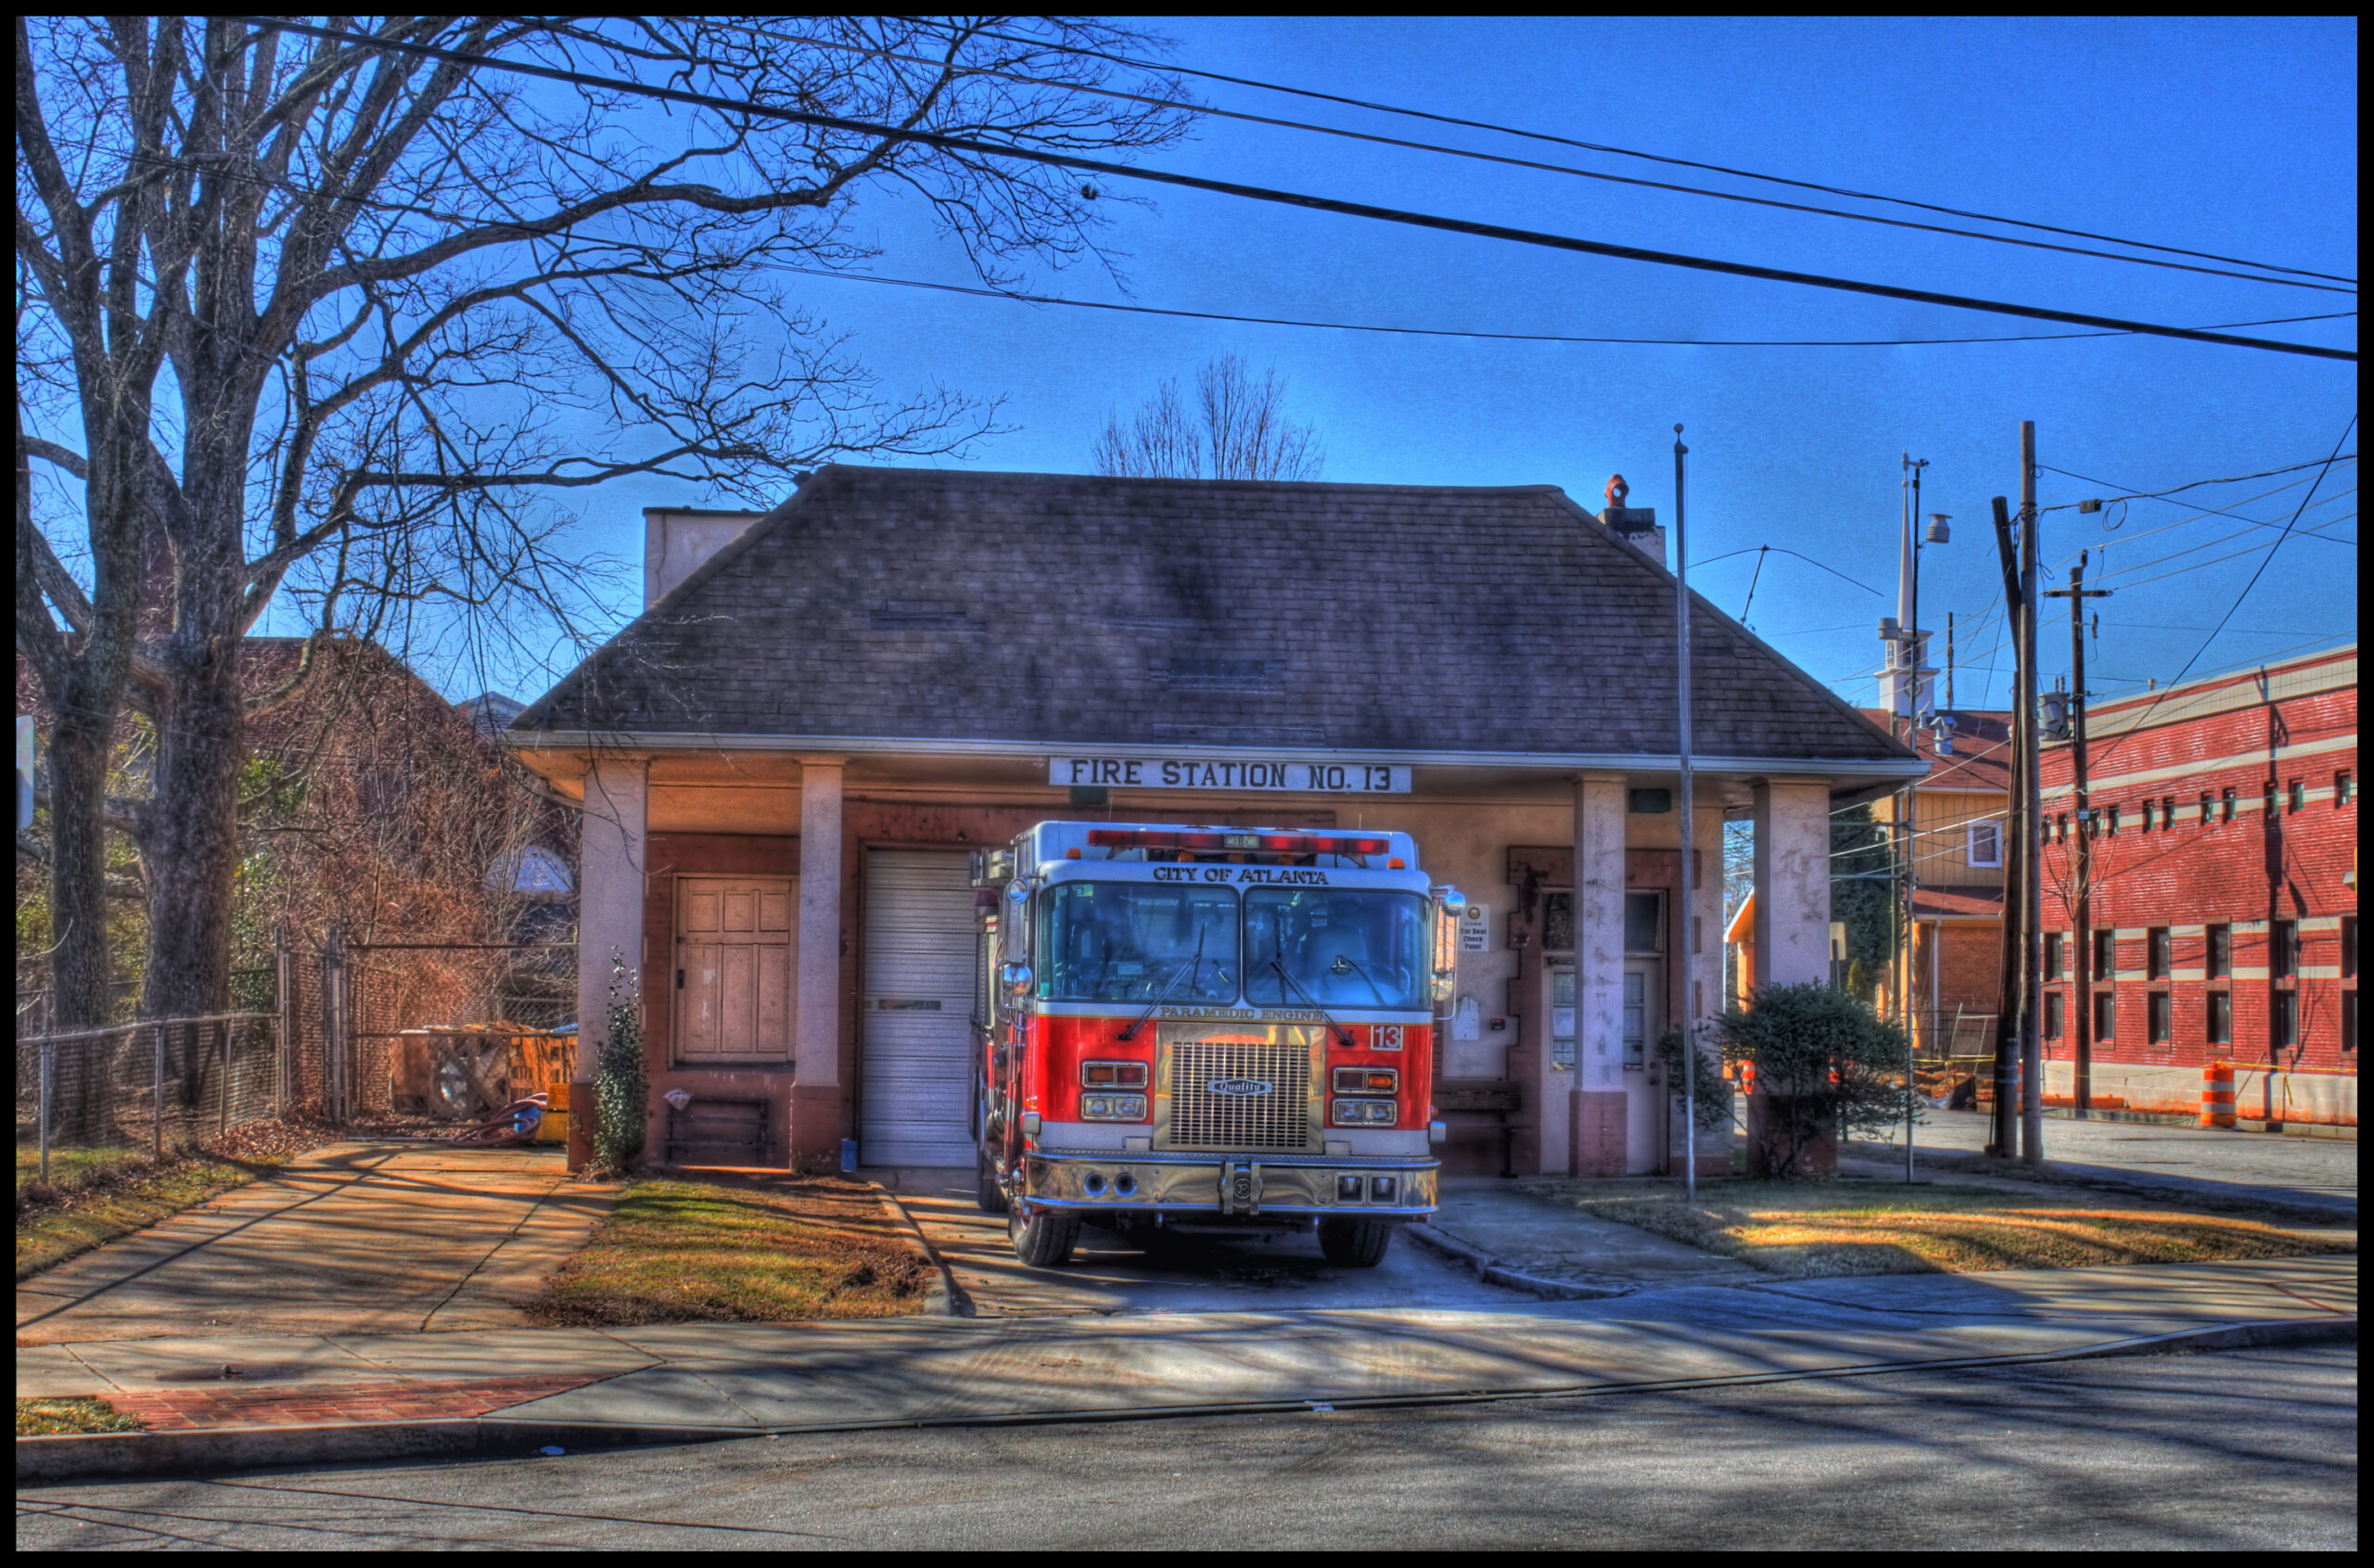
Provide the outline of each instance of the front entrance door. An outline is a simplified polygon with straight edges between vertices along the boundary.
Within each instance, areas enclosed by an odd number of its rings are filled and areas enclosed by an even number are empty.
[[[1655,1044],[1663,1030],[1663,963],[1659,959],[1627,958],[1623,979],[1622,1045],[1627,1108],[1627,1173],[1647,1174],[1664,1169],[1666,1130],[1665,1073],[1655,1063]]]
[[[865,891],[860,1159],[874,1166],[972,1166],[975,1155],[971,1121],[976,901],[964,853],[875,849],[867,858]]]
[[[775,877],[685,877],[677,880],[675,1058],[682,1065],[785,1062],[790,1055],[795,977],[791,944],[793,879]]]

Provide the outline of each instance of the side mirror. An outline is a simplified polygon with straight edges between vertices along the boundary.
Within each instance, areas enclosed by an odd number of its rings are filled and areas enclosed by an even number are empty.
[[[1011,995],[1019,996],[1027,994],[1033,983],[1032,972],[1027,962],[1009,962],[1002,966],[999,973],[1001,982]]]

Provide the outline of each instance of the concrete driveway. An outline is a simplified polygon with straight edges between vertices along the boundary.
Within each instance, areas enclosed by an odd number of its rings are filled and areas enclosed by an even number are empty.
[[[523,1306],[583,1242],[615,1199],[616,1189],[572,1182],[558,1149],[475,1150],[393,1141],[334,1145],[304,1154],[287,1170],[63,1265],[17,1288],[19,1345],[204,1334],[413,1332],[525,1327]]]
[[[1174,1253],[1149,1255],[1107,1230],[1085,1227],[1067,1268],[1031,1269],[1015,1257],[1002,1217],[985,1215],[976,1206],[970,1170],[868,1170],[867,1177],[893,1190],[947,1263],[980,1316],[1314,1309],[1398,1306],[1481,1307],[1536,1305],[1535,1297],[1482,1282],[1467,1268],[1399,1236],[1375,1268],[1337,1268],[1322,1258],[1314,1235],[1287,1236],[1268,1243],[1191,1237]]]

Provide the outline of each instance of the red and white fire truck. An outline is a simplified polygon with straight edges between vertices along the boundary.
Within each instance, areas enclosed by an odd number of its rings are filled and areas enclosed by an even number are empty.
[[[1015,1253],[1033,1267],[1066,1263],[1083,1222],[1098,1224],[1151,1247],[1177,1232],[1315,1230],[1327,1258],[1344,1266],[1374,1266],[1398,1226],[1436,1207],[1442,1127],[1432,1107],[1435,1004],[1449,993],[1461,896],[1429,885],[1408,834],[1046,822],[973,860],[982,915],[976,994],[981,1041],[976,1096],[980,1207],[1006,1214]]]

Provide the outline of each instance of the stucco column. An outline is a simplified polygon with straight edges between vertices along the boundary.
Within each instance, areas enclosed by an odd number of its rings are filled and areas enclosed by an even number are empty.
[[[841,1032],[842,865],[844,759],[826,757],[802,757],[795,1093],[792,1100],[792,1165],[836,1156],[841,1135],[839,1052]]]
[[[1623,1012],[1626,780],[1623,775],[1586,774],[1575,785],[1575,900],[1576,986],[1576,1066],[1569,1143],[1569,1168],[1576,1175],[1623,1175],[1627,1170],[1628,1107],[1623,1075]]]
[[[1688,994],[1680,999],[1681,1016],[1703,1056],[1713,1059],[1718,1052],[1707,1024],[1724,1010],[1724,819],[1720,781],[1702,775],[1695,781],[1700,798],[1716,802],[1696,806],[1691,856],[1685,863],[1684,919],[1678,938],[1689,945],[1691,976]],[[1701,1175],[1729,1174],[1729,1139],[1727,1128],[1682,1130],[1678,1084],[1669,1086],[1675,1093],[1677,1130],[1683,1133],[1672,1142],[1678,1159],[1683,1147],[1694,1147]]]
[[[1766,780],[1754,788],[1756,980],[1759,986],[1828,982],[1830,975],[1830,802],[1827,785],[1818,781]],[[1763,1089],[1760,1085],[1748,1108],[1750,1171],[1762,1175]],[[1822,1136],[1802,1151],[1803,1166],[1816,1172],[1835,1168],[1835,1141]]]
[[[594,1065],[599,1048],[606,1038],[616,959],[639,975],[643,963],[648,763],[642,758],[602,758],[591,764],[585,772],[580,871],[579,1047],[570,1099],[568,1157],[571,1168],[581,1167],[591,1155]]]
[[[1765,780],[1754,786],[1755,938],[1758,984],[1827,983],[1830,977],[1830,802],[1828,785],[1819,781]]]

